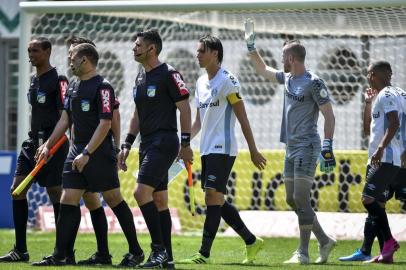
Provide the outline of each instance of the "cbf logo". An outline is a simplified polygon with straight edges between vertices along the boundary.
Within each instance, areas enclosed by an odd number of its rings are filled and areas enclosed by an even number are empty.
[[[90,110],[90,104],[88,100],[81,100],[81,105],[82,111],[87,112]]]
[[[151,98],[154,97],[155,97],[156,93],[156,86],[152,85],[153,86],[148,86],[147,91],[147,96]]]
[[[46,101],[46,93],[42,91],[39,90],[37,93],[37,102],[40,104],[44,104]]]

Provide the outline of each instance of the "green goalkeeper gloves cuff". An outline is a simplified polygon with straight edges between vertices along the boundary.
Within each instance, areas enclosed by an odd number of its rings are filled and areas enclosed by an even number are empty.
[[[255,51],[256,50],[255,43],[255,36],[254,27],[254,23],[252,19],[248,18],[249,19],[246,19],[244,24],[245,28],[245,38],[247,46],[249,52]]]
[[[336,161],[333,152],[333,140],[331,139],[324,139],[322,146],[322,148],[319,159],[320,163],[320,169],[322,172],[329,173],[333,171],[336,165]]]

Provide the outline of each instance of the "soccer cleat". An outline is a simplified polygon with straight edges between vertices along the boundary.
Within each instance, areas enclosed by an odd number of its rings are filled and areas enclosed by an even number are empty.
[[[61,260],[57,258],[53,255],[50,255],[45,257],[44,256],[43,260],[42,260],[38,262],[34,262],[33,261],[32,266],[65,266],[66,264],[66,259],[62,260]]]
[[[246,245],[246,257],[242,262],[242,264],[252,264],[256,258],[257,253],[263,248],[264,244],[264,240],[258,237],[256,237],[256,241],[252,244],[250,245]]]
[[[293,255],[290,259],[283,262],[285,264],[309,264],[309,257],[306,255],[299,252],[301,251],[297,250],[293,253]]]
[[[154,268],[164,268],[165,264],[166,266],[168,262],[168,255],[164,247],[163,247],[159,245],[151,244],[151,252],[147,262],[142,265],[141,268],[151,269]]]
[[[97,252],[96,252],[87,259],[79,261],[78,262],[77,264],[80,265],[112,265],[112,256],[108,254],[104,255]]]
[[[76,265],[76,261],[74,251],[71,255],[67,255],[66,258],[66,265]]]
[[[339,260],[342,261],[367,261],[371,260],[371,256],[369,255],[364,254],[360,249],[356,249],[354,253],[348,256],[340,257]]]
[[[335,239],[329,238],[329,239],[328,243],[322,246],[319,245],[319,254],[320,254],[319,258],[316,259],[315,263],[320,264],[326,263],[331,252],[335,247],[337,243]]]
[[[376,256],[371,258],[371,259],[364,261],[362,262],[367,264],[372,263],[379,263],[379,259],[381,256],[382,255],[378,255]]]
[[[388,263],[392,263],[393,261],[393,255],[399,248],[400,247],[397,241],[392,237],[392,238],[386,241],[385,241],[381,254],[381,258],[377,260],[379,260],[379,262]]]
[[[166,269],[176,269],[174,261],[168,261],[167,263],[163,265],[163,268]]]
[[[200,253],[196,253],[189,258],[185,259],[179,261],[179,263],[184,264],[208,264],[210,263],[210,259],[209,258],[204,256]]]
[[[124,255],[122,260],[118,266],[121,267],[133,267],[137,266],[144,261],[145,257],[143,253],[140,255],[134,255],[130,253],[128,253]]]
[[[29,260],[29,253],[27,252],[21,252],[17,250],[15,246],[13,246],[15,247],[11,250],[5,255],[0,257],[0,262],[28,262]]]

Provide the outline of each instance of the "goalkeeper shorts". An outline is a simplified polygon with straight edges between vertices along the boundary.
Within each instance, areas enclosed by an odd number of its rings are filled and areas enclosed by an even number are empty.
[[[294,147],[290,146],[286,148],[284,167],[284,177],[287,178],[305,177],[309,177],[314,178],[315,172],[317,165],[317,161],[321,151],[321,147],[319,142],[314,142],[309,144],[306,146],[300,146]]]

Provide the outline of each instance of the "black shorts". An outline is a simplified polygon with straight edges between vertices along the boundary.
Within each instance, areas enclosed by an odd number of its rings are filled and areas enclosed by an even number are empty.
[[[62,182],[62,172],[67,153],[68,153],[69,143],[65,142],[52,158],[40,171],[34,179],[39,185],[43,187],[47,187],[60,186]],[[27,176],[34,168],[36,164],[34,157],[38,147],[36,140],[30,138],[26,140],[22,143],[21,150],[17,160],[17,164],[15,174],[15,176]]]
[[[387,200],[389,200],[394,196],[396,200],[406,202],[406,168],[400,168],[400,169],[394,181],[391,183],[387,192]]]
[[[389,187],[395,180],[400,168],[389,163],[382,163],[378,168],[374,168],[369,165],[367,166],[366,181],[362,195],[368,197],[373,198],[380,202],[386,202],[387,198],[387,191]]]
[[[202,189],[213,189],[224,194],[228,193],[227,192],[227,185],[230,173],[236,158],[235,156],[231,156],[224,154],[209,154],[201,157],[202,170],[201,177],[201,183]]]
[[[72,163],[76,156],[78,156],[83,150],[86,144],[74,144],[70,147],[68,156],[64,165],[62,181],[63,181],[63,189],[76,189],[85,190],[91,192],[102,192],[114,189],[120,186],[117,169],[117,161],[111,141],[106,139],[91,155],[88,162],[81,173],[77,170],[72,170]]]
[[[167,190],[168,180],[168,170],[179,153],[179,141],[177,133],[172,131],[160,131],[153,134],[143,137],[139,149],[139,170],[137,182],[153,187],[157,191]]]

